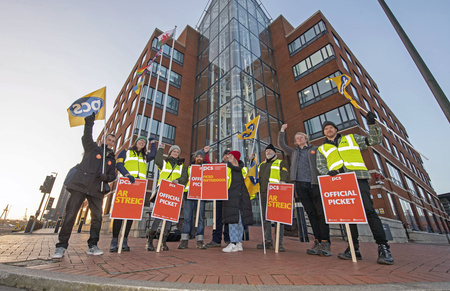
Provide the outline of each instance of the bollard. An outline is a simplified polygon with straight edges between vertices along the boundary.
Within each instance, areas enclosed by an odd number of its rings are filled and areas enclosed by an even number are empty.
[[[55,228],[54,233],[58,233],[62,218],[63,217],[59,217],[56,224]]]
[[[79,226],[77,233],[81,233],[82,227],[84,222],[84,218],[81,218]]]

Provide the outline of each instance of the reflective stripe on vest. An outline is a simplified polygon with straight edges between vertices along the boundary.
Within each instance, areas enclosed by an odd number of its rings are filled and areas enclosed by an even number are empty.
[[[271,164],[270,176],[269,179],[269,183],[280,183],[281,179],[281,175],[280,168],[281,160],[277,159]],[[262,164],[267,162],[265,161],[259,165],[258,170],[259,171]]]
[[[228,190],[230,187],[232,178],[230,177],[232,177],[231,172],[231,168],[227,167],[227,174]],[[246,167],[243,167],[241,171],[242,171],[243,178],[245,179],[246,175],[247,171],[248,172]]]
[[[329,170],[336,170],[341,169],[343,165],[349,170],[367,170],[358,145],[354,138],[353,133],[342,137],[338,147],[331,144],[326,143],[319,147],[319,151],[324,155],[327,161],[327,166]]]
[[[142,179],[146,179],[147,168],[147,164],[144,159],[144,158],[140,152],[138,156],[135,151],[131,150],[127,150],[124,165],[125,168],[133,177]]]
[[[163,165],[162,169],[159,170],[159,174],[158,185],[160,184],[162,178],[163,179],[168,180],[170,174],[170,181],[176,180],[176,179],[180,178],[182,173],[183,165],[176,165],[172,173],[172,167],[170,163],[165,161],[163,161]]]
[[[184,192],[188,192],[189,188],[190,178],[191,170],[191,166],[189,166],[188,169],[188,180],[185,186],[184,191]]]

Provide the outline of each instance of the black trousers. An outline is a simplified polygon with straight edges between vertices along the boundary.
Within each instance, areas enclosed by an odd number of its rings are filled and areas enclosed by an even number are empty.
[[[122,219],[114,219],[113,224],[113,238],[118,238],[122,225],[124,220]],[[127,238],[129,234],[133,221],[134,220],[127,220],[127,225],[126,225],[124,237]]]
[[[370,186],[367,180],[363,179],[357,179],[361,194],[368,223],[373,235],[373,237],[377,244],[386,244],[387,246],[387,241],[385,233],[380,219],[373,206],[373,202],[370,196]],[[350,228],[352,236],[353,244],[356,245],[359,243],[358,238],[359,234],[356,224],[350,224]]]
[[[313,185],[308,182],[298,182],[298,180],[295,184],[296,192],[300,200],[304,207],[309,219],[313,233],[314,237],[319,241],[325,240],[330,242],[330,236],[329,225],[325,221],[321,196],[320,194],[320,190],[318,185]]]
[[[223,234],[223,238],[225,243],[226,243],[230,242],[229,229],[229,228],[228,224],[223,224],[222,217],[222,207],[223,201],[216,200],[216,228],[213,232],[212,236],[212,240],[217,243],[220,244],[222,240],[222,232]]]
[[[79,210],[81,206],[85,199],[87,199],[89,204],[89,208],[91,212],[91,219],[90,236],[87,242],[89,247],[97,245],[99,238],[102,221],[102,205],[103,199],[101,198],[91,196],[78,191],[73,190],[69,190],[70,196],[66,205],[64,217],[62,226],[59,233],[59,241],[56,245],[56,247],[62,247],[67,249],[69,244],[68,244],[75,221]]]

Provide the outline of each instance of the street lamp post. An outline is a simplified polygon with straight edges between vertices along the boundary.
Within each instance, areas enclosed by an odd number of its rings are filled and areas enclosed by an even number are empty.
[[[55,174],[54,176],[52,175],[47,176],[45,180],[43,185],[40,188],[40,189],[43,194],[39,207],[36,212],[35,217],[33,223],[31,227],[30,234],[33,232],[36,222],[41,212],[41,208],[45,198],[48,193],[50,195],[54,182],[57,176],[57,174],[56,172],[52,172],[51,174]]]

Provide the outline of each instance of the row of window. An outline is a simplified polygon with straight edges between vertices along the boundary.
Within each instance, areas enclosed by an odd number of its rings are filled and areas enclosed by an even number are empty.
[[[152,72],[154,77],[157,77],[159,67],[161,67],[160,70],[160,79],[165,82],[167,82],[167,80],[168,68],[162,65],[160,66],[156,61],[152,67]],[[170,72],[170,84],[174,86],[174,87],[181,88],[181,86],[182,76],[172,70]]]
[[[174,48],[173,57],[173,61],[174,61],[180,65],[182,66],[184,62],[184,54],[175,49]],[[170,58],[170,52],[172,47],[167,44],[164,44],[163,47],[163,55],[168,58]],[[157,51],[162,47],[158,46],[158,39],[156,38],[154,38],[152,42],[152,48]]]
[[[289,44],[288,45],[289,52],[291,56],[291,57],[315,40],[321,36],[325,33],[326,33],[326,28],[325,24],[321,19],[319,22],[312,27]]]
[[[293,70],[295,81],[299,80],[302,76],[316,69],[329,61],[335,57],[332,45],[328,44],[320,49],[297,64],[293,66]]]
[[[338,76],[342,74],[340,71],[338,71],[326,77],[298,92],[299,99],[301,108],[306,107],[327,97],[339,91],[338,90],[336,84],[332,81],[327,79]]]
[[[143,136],[148,136],[148,131],[150,127],[150,117],[144,116],[141,126],[141,121],[142,115],[138,114],[137,120],[134,129],[134,134],[138,134],[140,128],[141,128],[140,135]],[[175,127],[166,123],[165,122],[163,132],[163,137],[162,139],[164,143],[173,144],[175,143],[176,127]],[[158,134],[161,130],[162,125],[160,121],[153,119],[151,126],[150,132],[150,136],[156,139],[159,139],[159,134]]]
[[[169,95],[168,94],[168,98],[166,106],[166,111],[176,115],[178,114],[179,103],[179,100]],[[149,87],[146,85],[144,85],[141,101],[144,101],[146,95],[147,97],[147,104],[152,105],[153,103],[153,98],[155,94],[155,89],[151,87],[149,92],[147,92]],[[158,90],[156,92],[156,97],[155,106],[158,108],[163,109],[164,103],[164,99],[165,93]]]

